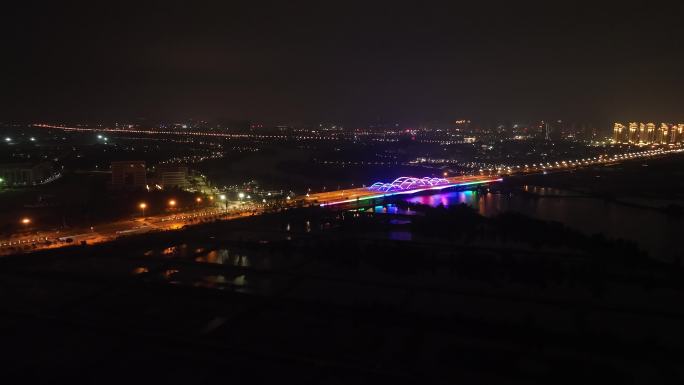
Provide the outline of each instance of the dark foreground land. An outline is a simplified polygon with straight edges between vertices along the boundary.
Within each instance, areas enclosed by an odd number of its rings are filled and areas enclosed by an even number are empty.
[[[335,384],[482,383],[486,384],[675,383],[682,382],[684,276],[680,262],[669,264],[653,261],[629,243],[584,236],[564,227],[514,215],[485,219],[463,206],[447,210],[415,207],[421,215],[403,218],[357,213],[331,213],[315,210],[300,210],[237,221],[197,226],[180,232],[153,234],[92,247],[81,247],[9,257],[0,260],[0,319],[3,377],[29,383],[78,384],[165,383],[169,384],[258,383]],[[411,240],[392,240],[395,233],[411,233]]]

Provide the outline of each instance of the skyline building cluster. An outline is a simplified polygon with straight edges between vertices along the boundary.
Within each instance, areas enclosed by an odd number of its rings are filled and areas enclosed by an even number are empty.
[[[657,127],[655,123],[631,122],[626,125],[616,121],[613,128],[613,143],[644,145],[653,144],[672,145],[684,143],[684,123],[672,124],[674,123],[661,123]]]

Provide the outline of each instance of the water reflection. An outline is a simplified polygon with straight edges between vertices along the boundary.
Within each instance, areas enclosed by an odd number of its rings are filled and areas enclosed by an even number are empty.
[[[148,268],[143,266],[139,266],[139,267],[134,268],[132,274],[137,275],[146,273],[150,272]]]
[[[526,193],[496,193],[472,191],[458,191],[429,195],[407,197],[404,201],[436,207],[442,205],[446,207],[463,203],[475,208],[482,216],[493,216],[506,211],[514,211],[543,220],[560,222],[588,234],[602,233],[613,238],[621,238],[634,241],[653,256],[662,257],[669,257],[678,251],[680,239],[684,238],[684,220],[668,216],[658,211],[627,206],[558,189],[532,186],[528,186]]]
[[[168,280],[172,279],[173,276],[179,272],[179,270],[175,269],[167,269],[162,272],[163,277]]]
[[[478,195],[477,191],[458,191],[456,192],[450,192],[437,194],[413,196],[406,199],[409,203],[428,205],[433,207],[442,206],[447,207],[451,205],[463,204],[467,204],[476,208],[478,204]]]
[[[219,249],[210,251],[205,254],[196,257],[194,261],[200,262],[227,265],[243,267],[250,267],[251,264],[248,256],[236,253],[231,253],[229,249]]]
[[[412,233],[409,231],[390,231],[388,234],[389,239],[393,240],[404,241],[411,241],[412,239]]]
[[[398,207],[393,204],[388,204],[384,205],[378,205],[373,207],[368,210],[368,212],[372,212],[378,214],[392,214],[411,215],[415,215],[415,211],[413,211],[409,208],[405,209]],[[359,216],[359,214],[355,214],[354,216]]]
[[[176,245],[165,248],[161,250],[161,255],[163,256],[174,257],[181,257],[186,255],[187,253],[187,244],[182,244],[180,245]]]
[[[202,277],[194,283],[194,286],[200,287],[221,289],[225,288],[242,289],[248,285],[247,280],[245,275],[239,275],[231,278],[221,274],[217,275],[207,275]]]

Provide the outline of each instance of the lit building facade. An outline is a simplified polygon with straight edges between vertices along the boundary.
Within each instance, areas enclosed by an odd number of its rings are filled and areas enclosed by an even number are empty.
[[[630,122],[627,126],[619,122],[615,122],[613,129],[613,143],[620,144],[647,145],[655,144],[664,145],[680,145],[684,144],[684,123],[677,124],[662,123],[658,126],[654,123]]]
[[[620,123],[616,123],[614,124],[613,133],[613,142],[616,143],[628,143],[629,139],[628,130],[626,126],[624,124]]]
[[[670,142],[670,136],[674,125],[669,124],[665,123],[661,123],[661,124],[657,132],[656,131],[656,136],[655,143],[660,144],[669,144]]]
[[[632,143],[633,144],[638,143],[639,130],[639,126],[638,123],[632,122],[628,124],[630,125],[629,126],[628,143]]]

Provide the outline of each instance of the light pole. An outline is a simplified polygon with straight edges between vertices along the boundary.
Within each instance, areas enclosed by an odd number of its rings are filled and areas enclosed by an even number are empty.
[[[221,200],[225,202],[225,211],[227,211],[227,202],[226,195],[222,194],[219,196],[220,200]]]
[[[25,217],[21,219],[20,222],[24,229],[25,230],[27,230],[32,221],[31,220],[30,218],[26,217]]]
[[[174,199],[172,199],[168,201],[168,204],[171,209],[175,208],[175,207],[177,203]]]
[[[141,209],[142,213],[143,220],[145,217],[145,210],[147,206],[146,203],[143,202],[139,204],[139,208]]]

